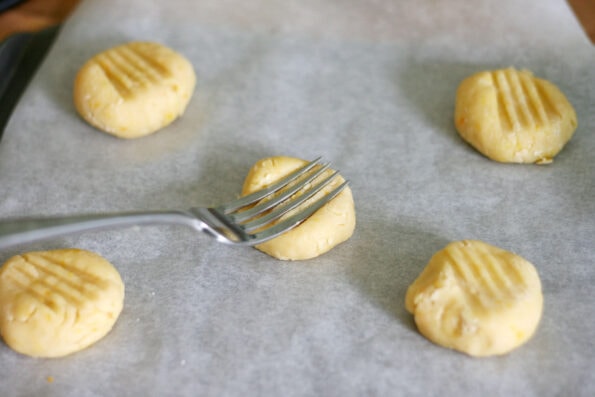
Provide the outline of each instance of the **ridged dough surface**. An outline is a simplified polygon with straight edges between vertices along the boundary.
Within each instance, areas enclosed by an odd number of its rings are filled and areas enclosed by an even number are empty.
[[[571,138],[577,126],[577,117],[574,109],[563,93],[551,82],[533,76],[530,71],[509,68],[498,70],[481,72],[464,79],[457,91],[454,120],[457,130],[462,138],[487,157],[500,162],[549,164]]]
[[[103,131],[121,138],[136,138],[150,134],[168,125],[184,112],[194,91],[196,77],[191,63],[179,53],[161,44],[149,42],[131,42],[108,49],[95,55],[84,64],[77,74],[74,85],[74,104],[80,115],[90,124]]]
[[[352,193],[349,187],[348,186],[332,200],[317,211],[309,218],[297,227],[269,241],[256,246],[256,248],[276,258],[284,260],[303,260],[313,258],[327,252],[337,245],[345,241],[351,237],[355,228],[355,211]],[[305,165],[307,161],[297,158],[279,156],[259,160],[250,170],[245,180],[241,195],[246,195],[265,188]],[[342,183],[344,180],[339,174],[329,185],[310,200],[315,200],[327,193]],[[328,169],[321,178],[331,173]]]
[[[0,268],[0,333],[7,344],[16,351],[27,355],[39,357],[58,357],[67,355],[85,348],[103,338],[112,328],[122,310],[124,297],[124,285],[118,272],[107,260],[92,252],[75,249],[64,249],[26,253],[11,258]]]
[[[488,356],[508,353],[524,343],[534,334],[542,315],[543,301],[540,279],[534,266],[520,256],[478,240],[464,240],[451,243],[434,255],[420,275],[408,289],[406,296],[406,309],[413,314],[416,325],[421,333],[436,344],[475,356]]]

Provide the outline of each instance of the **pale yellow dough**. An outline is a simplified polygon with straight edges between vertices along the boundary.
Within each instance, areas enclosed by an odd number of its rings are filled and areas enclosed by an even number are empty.
[[[38,357],[60,357],[82,350],[104,337],[113,327],[123,307],[124,293],[124,285],[118,272],[107,260],[92,252],[76,249],[62,249],[49,251],[32,252],[12,257],[0,268],[0,333],[8,346],[20,353]]]
[[[506,69],[480,72],[465,79],[460,85],[457,91],[454,119],[455,125],[461,137],[481,153],[493,160],[501,162],[549,164],[571,138],[577,126],[577,117],[574,109],[562,92],[553,84],[548,81],[535,77],[529,70]]]
[[[77,74],[74,85],[74,104],[80,115],[90,124],[103,131],[121,138],[136,138],[150,134],[168,125],[185,111],[194,90],[196,79],[192,65],[185,57],[171,49],[158,43],[146,42],[131,42],[107,50],[94,56],[86,62]]]
[[[256,248],[276,258],[284,260],[303,260],[317,257],[350,238],[354,232],[355,224],[355,211],[351,189],[347,186],[341,193],[297,227],[269,241],[256,246]],[[302,159],[278,156],[259,160],[250,170],[243,185],[242,196],[265,188],[308,163]],[[315,200],[332,190],[345,180],[339,175],[321,192],[314,196]],[[327,170],[324,175],[330,174],[332,170]]]
[[[520,256],[477,240],[465,240],[451,243],[435,254],[421,274],[408,289],[406,296],[406,309],[414,315],[414,319],[420,333],[436,344],[475,356],[501,355],[509,352],[526,342],[534,333],[542,316],[543,299],[540,279],[534,266]]]

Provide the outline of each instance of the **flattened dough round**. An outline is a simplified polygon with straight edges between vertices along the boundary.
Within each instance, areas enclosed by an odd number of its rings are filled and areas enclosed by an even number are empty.
[[[529,71],[509,68],[500,70],[480,72],[465,79],[457,89],[454,119],[456,128],[461,137],[481,153],[493,160],[501,162],[549,164],[571,138],[577,126],[577,117],[574,109],[562,92],[551,82],[536,77]]]
[[[90,124],[103,131],[121,138],[136,138],[150,134],[168,125],[179,116],[183,114],[193,93],[196,79],[192,65],[185,57],[171,49],[158,43],[146,42],[130,42],[107,50],[94,56],[86,62],[77,74],[74,85],[74,104],[80,115]]]
[[[16,351],[27,355],[39,357],[60,357],[84,349],[104,337],[113,327],[123,307],[124,293],[124,285],[118,272],[107,260],[92,252],[76,249],[61,249],[48,251],[32,252],[12,257],[0,269],[0,333],[7,344]]]
[[[347,186],[341,193],[297,227],[269,241],[256,246],[256,248],[276,258],[283,260],[303,260],[317,257],[350,238],[354,231],[355,225],[355,211],[351,189]],[[308,163],[304,160],[296,158],[278,156],[259,160],[250,170],[245,180],[241,195],[246,195],[265,188]],[[339,175],[326,187],[313,198],[316,199],[327,193],[342,183],[344,179]],[[323,176],[330,174],[333,170],[328,170]]]
[[[534,333],[542,316],[543,300],[540,279],[534,266],[520,256],[477,240],[465,240],[451,243],[434,255],[420,275],[408,289],[406,296],[406,309],[413,314],[419,332],[436,344],[475,356],[485,356],[505,354],[526,342]]]

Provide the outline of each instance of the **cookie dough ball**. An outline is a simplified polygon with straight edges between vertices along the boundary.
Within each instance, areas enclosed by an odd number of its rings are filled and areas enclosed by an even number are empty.
[[[469,77],[460,84],[457,93],[454,119],[456,128],[462,138],[490,159],[501,162],[524,163],[551,163],[554,157],[571,138],[577,126],[577,117],[574,109],[562,92],[553,84],[545,80],[534,77],[530,71],[510,68],[502,70],[485,71]]]
[[[146,42],[131,42],[107,50],[96,55],[86,62],[77,74],[74,85],[74,104],[80,115],[90,124],[103,131],[121,138],[136,138],[150,134],[168,125],[179,116],[183,114],[193,93],[196,79],[193,68],[189,61],[180,54],[169,48],[156,43]]]
[[[408,289],[406,296],[406,309],[413,314],[419,332],[436,344],[475,356],[487,356],[505,354],[523,344],[534,334],[542,314],[543,301],[540,279],[534,266],[520,256],[480,241],[465,240],[451,243],[435,254],[421,274]]]
[[[112,328],[122,310],[124,297],[124,285],[118,272],[107,260],[92,252],[75,249],[64,249],[29,253],[12,257],[0,268],[0,333],[8,346],[20,353],[38,357],[60,357],[84,349],[104,337]]]
[[[303,260],[317,257],[350,238],[354,231],[355,225],[355,213],[352,193],[349,187],[346,188],[334,198],[297,227],[271,240],[256,246],[256,248],[276,258],[283,260]],[[250,170],[243,185],[242,196],[265,188],[307,164],[307,161],[301,159],[281,156],[259,160]],[[331,191],[345,180],[339,175],[333,181],[314,197],[314,200]],[[320,178],[328,176],[333,170],[327,170]]]

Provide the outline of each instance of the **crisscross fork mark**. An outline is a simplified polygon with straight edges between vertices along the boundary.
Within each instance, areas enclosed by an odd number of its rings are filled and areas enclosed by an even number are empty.
[[[133,50],[123,46],[109,50],[96,56],[95,60],[101,68],[109,81],[123,98],[127,98],[134,94],[135,89],[153,84],[159,83],[160,79],[169,75],[169,73],[165,67],[155,62],[149,62],[147,56],[138,51]]]
[[[44,271],[48,275],[53,276],[68,286],[82,295],[90,293],[93,294],[92,298],[101,291],[104,284],[104,280],[75,266],[64,261],[60,261],[47,255],[42,254],[38,256],[45,261],[39,260],[34,256],[27,257],[28,261],[36,266],[38,270]],[[70,280],[69,277],[71,275],[75,276],[75,280]]]
[[[172,74],[167,67],[151,57],[150,55],[138,48],[133,46],[122,46],[115,49],[115,53],[123,58],[131,65],[135,67],[137,71],[144,73],[148,79],[154,82],[158,82],[162,79],[170,76]]]
[[[59,295],[65,300],[68,305],[78,308],[83,306],[86,300],[86,295],[91,294],[95,295],[100,288],[95,285],[89,275],[72,266],[65,264],[56,264],[53,259],[41,258],[35,258],[29,255],[22,255],[23,259],[26,265],[21,264],[11,267],[12,271],[9,275],[13,282],[29,293],[33,297],[42,305],[57,313],[57,307],[58,303],[52,297],[54,293]],[[75,276],[74,280],[68,279],[71,274]],[[61,265],[66,265],[65,269],[60,268]],[[37,275],[33,273],[33,269],[39,274]]]
[[[30,297],[36,301],[39,307],[45,307],[56,315],[60,315],[59,307],[64,306],[56,301],[54,294],[58,294],[70,305],[77,308],[82,306],[81,300],[76,296],[64,291],[57,289],[55,285],[48,283],[46,278],[41,277],[37,277],[21,266],[16,266],[12,268],[10,273],[7,273],[7,277]]]

